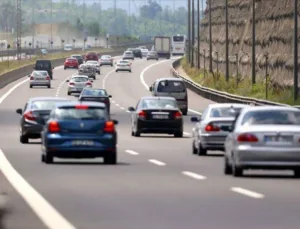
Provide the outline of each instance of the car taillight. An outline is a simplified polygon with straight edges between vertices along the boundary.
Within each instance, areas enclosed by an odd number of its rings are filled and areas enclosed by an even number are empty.
[[[46,80],[50,80],[50,77],[48,76],[47,75]]]
[[[48,125],[48,131],[51,133],[56,133],[60,132],[60,127],[58,123],[59,122],[53,121],[51,121]]]
[[[71,82],[71,83],[68,84],[71,86],[75,85],[75,84]]]
[[[24,118],[28,120],[35,121],[36,119],[36,118],[33,113],[34,112],[30,111],[24,114]]]
[[[84,109],[84,110],[89,108],[89,106],[81,104],[79,105],[77,105],[76,104],[75,109]]]
[[[115,126],[113,121],[107,121],[105,124],[104,128],[104,132],[109,133],[114,133],[115,131]]]
[[[178,111],[174,114],[174,118],[177,119],[182,119],[182,113]]]
[[[92,83],[91,82],[87,82],[86,85],[90,85],[91,87]]]
[[[146,112],[144,111],[140,111],[138,115],[140,119],[146,119]]]
[[[240,142],[258,142],[258,138],[254,135],[253,134],[245,133],[246,134],[242,134],[238,136],[237,141]]]
[[[32,76],[31,75],[30,80],[34,80],[34,77]]]
[[[214,126],[214,125],[210,123],[211,124],[209,124],[205,127],[205,131],[210,132],[216,132],[220,131],[220,128],[218,126]]]

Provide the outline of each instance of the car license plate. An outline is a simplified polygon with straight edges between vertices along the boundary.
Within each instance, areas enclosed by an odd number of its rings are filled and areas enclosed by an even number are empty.
[[[74,140],[73,142],[72,140],[72,145],[81,146],[90,146],[94,145],[94,141],[88,140]]]
[[[35,78],[35,80],[46,80],[43,78]]]
[[[168,119],[168,115],[160,115],[156,114],[152,116],[154,120],[155,119]]]
[[[291,136],[265,136],[264,140],[266,141],[264,142],[292,142],[292,140],[293,140]]]

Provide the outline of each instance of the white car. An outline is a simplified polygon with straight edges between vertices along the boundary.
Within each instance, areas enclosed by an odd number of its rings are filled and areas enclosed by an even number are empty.
[[[105,65],[109,65],[113,66],[113,58],[109,55],[102,55],[99,61],[100,62],[100,66]]]
[[[127,60],[119,60],[116,64],[116,70],[115,70],[116,72],[121,71],[127,71],[131,72],[132,70],[131,65],[132,67],[132,63]]]
[[[84,88],[88,87],[92,87],[92,85],[93,81],[88,78],[90,77],[83,75],[72,75],[70,80],[65,81],[68,82],[68,90],[67,94],[70,95],[73,93],[81,93]]]
[[[30,79],[29,84],[31,89],[33,86],[48,86],[46,87],[51,88],[51,80],[49,75],[47,71],[34,71],[29,75]]]
[[[122,56],[123,60],[128,59],[134,60],[134,55],[132,51],[125,51],[123,54],[123,58]]]
[[[88,65],[94,66],[96,69],[96,73],[100,74],[100,65],[98,61],[90,60],[88,62],[87,60],[85,64]]]
[[[142,55],[144,57],[146,57],[149,51],[148,49],[141,49]]]

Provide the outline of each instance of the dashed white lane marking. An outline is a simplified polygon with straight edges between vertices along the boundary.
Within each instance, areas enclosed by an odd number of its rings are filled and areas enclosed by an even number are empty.
[[[116,102],[112,100],[111,102],[113,103],[117,103]]]
[[[130,111],[126,110],[127,113],[130,113]]]
[[[120,105],[116,103],[115,105],[119,107]]]
[[[151,159],[147,161],[150,161],[148,162],[155,164],[159,166],[165,166],[166,164],[166,163],[153,159]]]
[[[138,155],[140,154],[136,152],[131,150],[126,150],[125,152],[132,155]]]
[[[191,136],[191,134],[187,132],[183,132],[184,135]]]
[[[28,183],[26,181],[12,166],[5,156],[1,149],[0,151],[0,168],[6,177],[12,185],[19,193],[33,210],[46,226],[50,229],[64,228],[65,229],[77,229],[73,225],[64,218],[59,212],[55,210],[53,206],[49,203]]]
[[[142,84],[143,84],[147,91],[148,90],[149,92],[149,84],[148,86],[144,78],[145,72],[147,71],[154,66],[158,65],[159,64],[163,63],[167,61],[170,61],[168,60],[164,60],[150,65],[148,67],[144,68],[140,75],[140,80]],[[199,112],[192,109],[188,109],[189,111],[199,115],[201,115],[203,114]]]
[[[264,195],[256,192],[254,192],[250,190],[245,189],[240,187],[232,187],[231,190],[232,191],[246,196],[257,199],[261,199],[264,198]]]
[[[120,107],[120,109],[125,110],[125,108],[124,107]]]
[[[183,171],[182,174],[198,180],[204,180],[208,178],[202,175],[187,171]]]

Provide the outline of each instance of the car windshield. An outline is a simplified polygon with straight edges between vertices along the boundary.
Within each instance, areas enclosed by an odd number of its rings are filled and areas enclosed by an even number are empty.
[[[236,115],[242,108],[238,107],[221,107],[217,108],[213,108],[210,113],[210,117],[235,117]]]
[[[33,76],[38,77],[47,77],[48,75],[49,74],[45,71],[35,71],[34,73],[33,71]]]
[[[264,111],[266,110],[262,111],[251,111],[245,114],[242,121],[242,125],[300,125],[300,112],[298,111],[284,110],[272,110]]]
[[[158,52],[152,51],[151,50],[150,54],[156,54]]]
[[[83,90],[82,95],[85,96],[107,96],[107,92],[105,90],[101,89],[91,89],[93,90],[87,89],[89,90]]]
[[[55,114],[55,118],[61,120],[106,120],[107,118],[107,112],[105,108],[95,107],[90,107],[87,109],[77,109],[73,107],[67,107],[69,108],[63,107],[65,108],[60,108],[56,109]]]
[[[37,101],[33,101],[31,105],[31,109],[36,110],[51,110],[55,108],[56,106],[56,104],[66,102],[66,100],[35,100]]]
[[[143,108],[158,109],[167,109],[178,108],[177,103],[175,100],[165,99],[146,99],[144,100],[143,101]]]
[[[97,65],[99,63],[96,61],[88,61],[85,63],[90,64]]]
[[[170,93],[175,92],[185,92],[185,87],[184,83],[180,81],[167,80],[165,81],[160,81],[158,87],[157,91],[160,92],[166,92]]]
[[[77,82],[87,82],[88,80],[88,78],[86,77],[74,77],[73,76],[72,81]]]
[[[132,54],[132,52],[128,51],[130,52],[125,52],[125,54]]]

